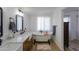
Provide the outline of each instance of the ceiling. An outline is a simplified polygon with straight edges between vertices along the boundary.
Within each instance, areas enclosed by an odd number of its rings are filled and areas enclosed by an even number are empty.
[[[73,12],[74,11],[78,11],[79,9],[79,7],[69,7],[63,10],[65,14],[66,13]]]
[[[47,14],[52,14],[52,12],[58,7],[23,7],[21,8],[20,8],[23,12],[31,15],[38,15],[36,14],[40,15]]]

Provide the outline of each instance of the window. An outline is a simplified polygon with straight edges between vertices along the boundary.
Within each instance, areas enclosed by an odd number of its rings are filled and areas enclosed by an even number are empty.
[[[70,17],[64,17],[64,22],[70,22]]]
[[[37,31],[50,31],[50,17],[37,17]]]
[[[18,15],[17,14],[16,19],[17,31],[19,31],[23,30],[23,17]]]

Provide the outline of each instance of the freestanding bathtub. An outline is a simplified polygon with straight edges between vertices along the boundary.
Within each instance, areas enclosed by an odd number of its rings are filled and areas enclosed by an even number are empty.
[[[49,40],[50,38],[51,40],[52,32],[48,32],[48,34],[46,35],[43,33],[37,32],[39,33],[35,32],[33,34],[33,39],[34,37],[35,41],[41,42],[45,42]]]

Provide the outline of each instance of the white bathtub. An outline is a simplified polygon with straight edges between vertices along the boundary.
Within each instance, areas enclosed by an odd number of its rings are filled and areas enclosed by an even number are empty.
[[[33,38],[37,41],[48,41],[50,38],[51,40],[52,32],[49,32],[48,35],[44,35],[44,33],[41,33],[37,32],[39,33],[33,33]]]

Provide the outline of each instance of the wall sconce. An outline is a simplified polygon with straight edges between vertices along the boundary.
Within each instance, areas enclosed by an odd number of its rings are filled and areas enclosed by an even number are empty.
[[[14,22],[14,18],[10,17],[9,18],[10,22]]]
[[[24,16],[23,12],[19,9],[18,8],[17,15]]]

